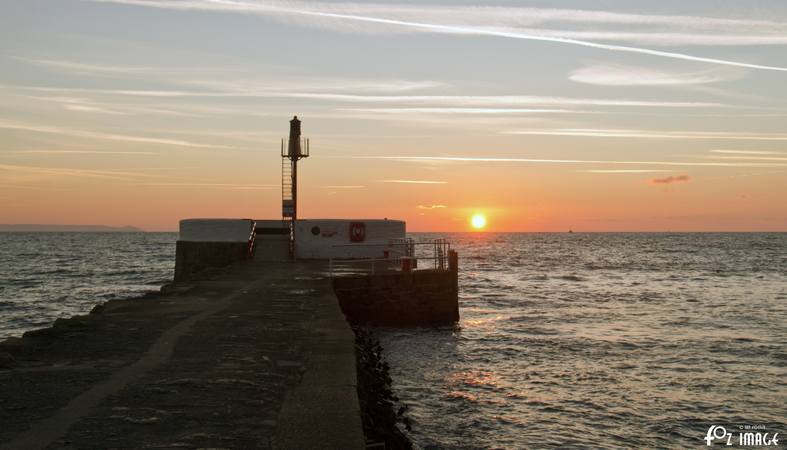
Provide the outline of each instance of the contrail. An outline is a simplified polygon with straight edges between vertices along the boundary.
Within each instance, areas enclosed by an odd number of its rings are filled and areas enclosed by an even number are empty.
[[[334,13],[292,8],[275,5],[263,5],[245,2],[222,0],[209,0],[184,2],[162,3],[149,0],[91,0],[96,2],[113,3],[180,10],[191,9],[214,11],[265,13],[274,14],[287,14],[349,20],[353,21],[391,25],[444,33],[474,35],[483,35],[525,40],[552,42],[606,50],[620,52],[635,53],[667,58],[746,68],[787,72],[787,67],[764,65],[690,55],[682,53],[662,51],[644,48],[600,43],[577,39],[547,36],[507,31],[455,25],[448,25],[392,19],[351,14]]]
[[[361,16],[344,14],[297,10],[281,10],[285,12],[313,16],[334,18],[393,25],[404,26],[448,33],[485,35],[525,40],[544,41],[575,45],[612,51],[637,53],[676,59],[763,70],[783,71],[787,72],[787,67],[783,67],[753,64],[720,59],[695,56],[683,53],[669,52],[643,48],[606,44],[567,38],[541,36],[514,32],[482,29],[449,25],[443,25]]]

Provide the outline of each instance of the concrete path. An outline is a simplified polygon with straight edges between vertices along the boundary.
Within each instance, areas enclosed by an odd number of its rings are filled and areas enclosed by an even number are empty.
[[[7,353],[14,359],[9,368],[0,368],[0,449],[73,448],[141,448],[346,449],[365,448],[355,385],[354,337],[343,316],[320,263],[268,263],[251,260],[211,274],[203,280],[180,284],[171,293],[137,300],[109,302],[99,313],[56,323],[54,327],[29,334],[24,338],[0,343],[0,354]]]

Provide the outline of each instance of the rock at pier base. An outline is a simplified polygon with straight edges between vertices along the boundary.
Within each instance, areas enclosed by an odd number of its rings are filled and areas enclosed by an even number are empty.
[[[392,380],[389,374],[389,367],[382,354],[382,348],[379,342],[370,330],[355,326],[357,385],[358,397],[361,409],[364,431],[367,441],[367,449],[374,448],[397,450],[409,450],[413,448],[412,441],[399,429],[399,422],[409,431],[410,427],[409,419],[403,414],[406,408],[393,393],[391,385]]]

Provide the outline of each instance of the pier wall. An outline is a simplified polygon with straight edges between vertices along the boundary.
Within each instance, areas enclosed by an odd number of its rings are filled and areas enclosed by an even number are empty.
[[[196,242],[179,240],[176,244],[176,257],[174,281],[182,281],[191,279],[195,274],[206,269],[227,266],[235,262],[250,258],[249,242]]]
[[[184,219],[179,222],[179,239],[176,244],[176,259],[174,281],[182,281],[192,279],[195,274],[206,269],[227,266],[238,261],[250,258],[253,254],[255,238],[255,222],[250,219]]]
[[[333,286],[341,307],[349,322],[356,324],[367,324],[385,326],[403,326],[449,324],[459,321],[458,294],[458,260],[456,252],[451,251],[449,261],[449,270],[420,270],[409,272],[391,272],[358,276],[338,277],[333,280]]]

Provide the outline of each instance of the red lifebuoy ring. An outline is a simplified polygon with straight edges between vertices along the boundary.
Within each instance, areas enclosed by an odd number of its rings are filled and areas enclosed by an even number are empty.
[[[361,222],[351,222],[349,228],[349,234],[351,242],[363,242],[365,239],[365,223]]]

